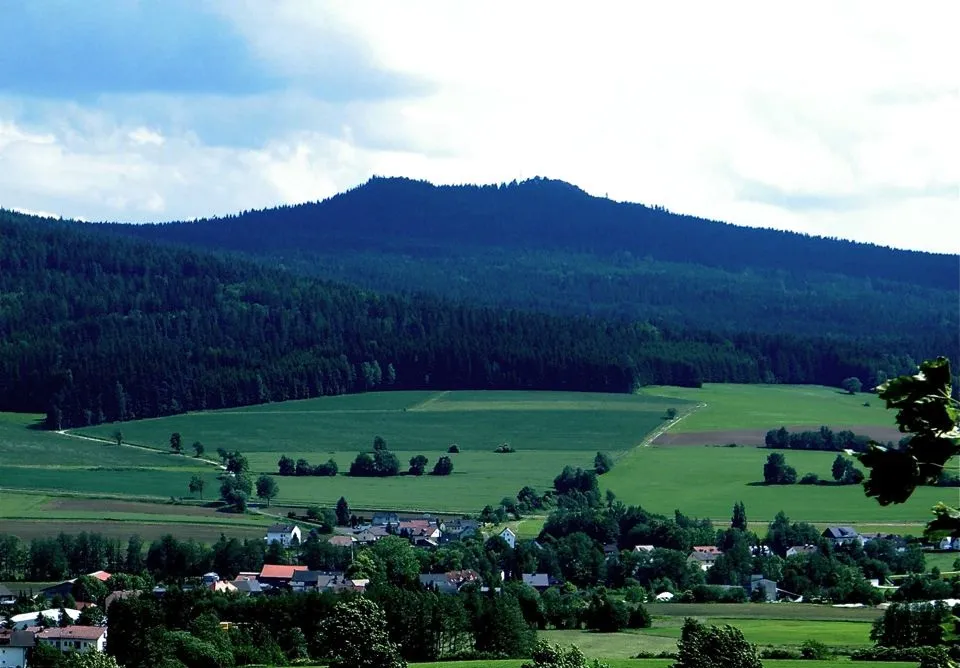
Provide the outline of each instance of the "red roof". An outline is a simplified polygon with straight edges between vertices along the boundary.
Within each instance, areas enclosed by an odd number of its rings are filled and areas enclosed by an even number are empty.
[[[105,583],[111,576],[111,574],[103,570],[99,570],[92,573],[87,574]]]
[[[693,546],[694,551],[703,553],[707,554],[718,555],[722,553],[716,546],[710,545],[702,545],[698,546]]]
[[[308,566],[297,566],[275,565],[265,564],[260,573],[260,578],[287,579],[292,579],[295,572],[308,570]]]
[[[84,640],[95,641],[102,637],[106,631],[106,628],[94,626],[69,626],[65,627],[54,627],[42,630],[35,635],[42,639],[80,639]]]

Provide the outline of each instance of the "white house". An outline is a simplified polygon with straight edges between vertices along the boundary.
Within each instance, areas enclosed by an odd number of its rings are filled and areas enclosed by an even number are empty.
[[[97,626],[68,626],[44,629],[36,634],[37,643],[42,643],[50,645],[66,653],[73,651],[78,652],[93,651],[104,652],[106,645],[107,628]]]
[[[0,666],[21,668],[27,665],[27,657],[29,650],[35,645],[34,634],[24,631],[15,631],[11,632],[4,629],[0,629]]]
[[[498,534],[510,547],[511,549],[515,548],[517,536],[516,536],[515,532],[508,527],[506,527]]]
[[[274,542],[278,542],[284,547],[290,547],[295,541],[299,543],[302,541],[300,528],[296,525],[275,524],[269,527],[265,539],[268,545]]]
[[[60,621],[61,610],[54,608],[42,610],[38,613],[32,612],[11,616],[10,621],[11,629],[15,631],[23,630],[29,627],[36,626],[38,615],[42,615],[52,625],[57,625]],[[80,610],[66,608],[64,611],[71,622],[76,622],[80,615]]]

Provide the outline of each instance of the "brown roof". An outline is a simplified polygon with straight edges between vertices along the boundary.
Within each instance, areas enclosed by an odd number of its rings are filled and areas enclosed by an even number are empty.
[[[329,539],[329,543],[334,546],[347,547],[351,546],[355,541],[354,537],[342,535],[337,535],[333,536]]]
[[[292,579],[295,572],[308,570],[307,566],[299,566],[273,565],[264,565],[260,573],[260,578]]]
[[[45,629],[37,633],[36,637],[42,639],[77,639],[95,641],[101,638],[106,631],[106,628],[95,626],[69,626],[65,627],[56,627]]]
[[[702,545],[698,546],[693,546],[693,551],[709,554],[719,555],[722,552],[716,546],[710,545]]]

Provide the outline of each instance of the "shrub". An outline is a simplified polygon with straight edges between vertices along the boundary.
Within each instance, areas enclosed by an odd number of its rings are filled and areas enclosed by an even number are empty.
[[[817,640],[809,639],[802,643],[800,651],[802,659],[815,660],[826,660],[831,655],[829,648],[823,643]]]
[[[455,454],[460,452],[460,447],[456,444],[451,444],[448,449],[447,452],[451,454]]]
[[[745,640],[740,629],[727,625],[721,627],[704,625],[688,617],[684,623],[678,645],[678,658],[675,668],[728,668],[734,666],[738,668],[762,668],[762,663],[755,647]]]
[[[800,652],[782,647],[776,647],[772,648],[767,648],[761,651],[761,659],[778,660],[798,660],[802,658]]]
[[[502,443],[493,451],[496,453],[512,453],[516,450],[508,443]]]
[[[800,479],[799,484],[804,485],[815,485],[819,484],[820,480],[819,476],[817,474],[810,472],[812,473],[807,473]]]
[[[595,471],[598,475],[602,475],[611,470],[614,465],[614,461],[607,453],[597,452],[594,461],[594,467]]]

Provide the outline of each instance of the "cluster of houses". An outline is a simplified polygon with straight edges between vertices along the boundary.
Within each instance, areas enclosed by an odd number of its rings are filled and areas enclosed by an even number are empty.
[[[78,608],[53,608],[10,616],[8,628],[0,628],[0,667],[26,668],[30,650],[42,643],[64,652],[104,651],[106,646],[107,628],[103,626],[85,626],[76,624],[82,608],[95,605],[87,602],[77,602]],[[58,595],[63,596],[71,593],[76,578],[45,588],[39,593],[38,598],[48,600]],[[5,586],[0,585],[0,606],[14,605],[17,596]],[[102,570],[88,574],[104,582],[110,578],[110,574]]]

